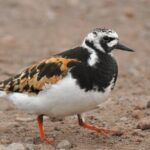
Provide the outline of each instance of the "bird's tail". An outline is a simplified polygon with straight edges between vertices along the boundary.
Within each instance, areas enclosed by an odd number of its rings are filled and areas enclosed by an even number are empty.
[[[3,81],[1,82],[0,83],[0,97],[5,97],[7,94],[7,87],[6,89],[7,85],[7,84],[4,83],[7,81]]]

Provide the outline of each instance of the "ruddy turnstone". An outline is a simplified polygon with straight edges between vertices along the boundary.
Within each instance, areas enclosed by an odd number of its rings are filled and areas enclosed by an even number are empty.
[[[53,141],[45,138],[44,130],[43,125],[43,116],[45,115],[51,118],[57,118],[57,119],[72,115],[77,115],[78,117],[79,125],[85,128],[88,128],[97,132],[104,134],[108,134],[111,130],[103,128],[99,128],[92,125],[86,123],[81,115],[82,113],[95,108],[106,100],[111,91],[114,87],[117,77],[118,69],[117,64],[112,54],[112,50],[117,49],[128,51],[133,51],[133,50],[119,43],[118,34],[114,31],[110,29],[104,29],[98,28],[91,32],[84,38],[81,46],[63,52],[52,56],[50,58],[40,61],[40,62],[30,66],[20,73],[15,76],[4,81],[0,82],[0,95],[8,97],[18,108],[25,110],[28,112],[37,114],[37,119],[39,127],[41,140],[47,143],[53,143]]]

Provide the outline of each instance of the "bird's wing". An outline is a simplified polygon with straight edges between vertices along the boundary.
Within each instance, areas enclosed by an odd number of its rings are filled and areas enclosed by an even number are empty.
[[[39,63],[38,63],[27,68],[19,74],[7,80],[0,82],[0,91],[12,92],[16,92],[32,94],[38,94],[43,88],[46,84],[54,84],[58,82],[60,80],[64,78],[67,74],[69,70],[69,64],[72,62],[80,62],[76,59],[74,59],[64,58],[60,56],[55,56],[44,60]]]

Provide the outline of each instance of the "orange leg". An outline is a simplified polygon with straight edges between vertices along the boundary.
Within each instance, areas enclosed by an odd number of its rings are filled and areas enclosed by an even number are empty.
[[[40,138],[44,143],[48,144],[52,144],[55,142],[52,140],[46,139],[45,136],[43,124],[43,115],[39,115],[37,118],[39,128],[40,132]]]
[[[85,128],[95,131],[104,135],[107,136],[110,134],[116,132],[114,131],[106,128],[102,128],[96,127],[90,124],[84,122],[84,121],[81,115],[80,114],[76,115],[78,116],[78,119],[79,125],[83,127],[84,128]]]

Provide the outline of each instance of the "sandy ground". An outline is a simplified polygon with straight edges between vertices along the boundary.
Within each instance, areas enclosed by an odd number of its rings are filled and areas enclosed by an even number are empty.
[[[13,143],[20,143],[26,145],[28,144],[33,146],[33,149],[55,149],[62,140],[66,139],[71,145],[68,149],[79,150],[85,149],[90,150],[150,150],[150,129],[141,130],[137,129],[137,125],[144,120],[149,124],[150,120],[150,109],[147,105],[150,100],[150,63],[149,59],[150,55],[149,43],[150,37],[150,0],[128,0],[124,1],[104,0],[60,0],[4,0],[0,0],[0,79],[3,80],[15,74],[27,66],[53,54],[79,45],[86,34],[94,28],[101,27],[111,28],[115,30],[119,33],[121,41],[137,51],[133,54],[120,51],[114,51],[119,67],[119,77],[115,88],[107,103],[92,111],[85,113],[87,121],[99,126],[114,128],[118,128],[125,133],[121,136],[115,136],[105,137],[79,127],[76,116],[67,117],[62,122],[52,122],[46,118],[45,123],[46,135],[55,139],[56,143],[52,146],[45,145],[40,142],[38,133],[38,129],[35,115],[31,115],[19,110],[7,100],[1,98],[0,103],[0,144],[5,145]]]

